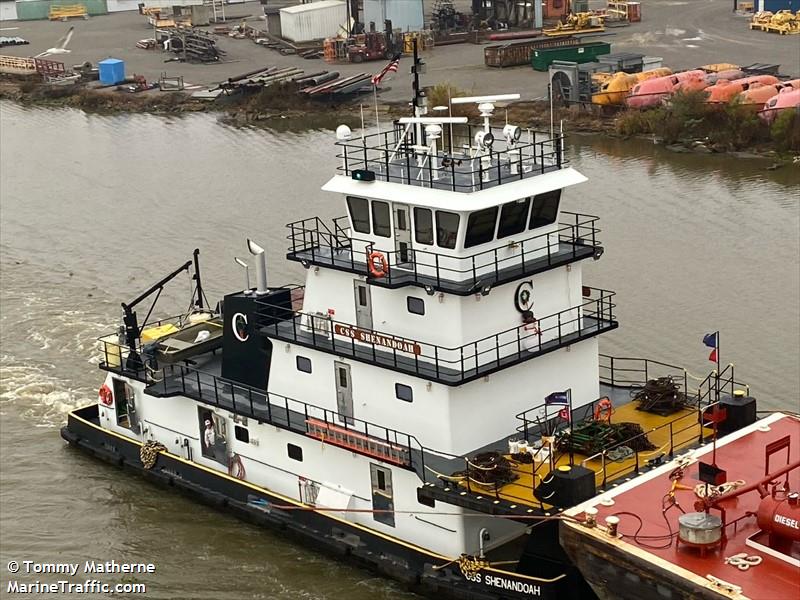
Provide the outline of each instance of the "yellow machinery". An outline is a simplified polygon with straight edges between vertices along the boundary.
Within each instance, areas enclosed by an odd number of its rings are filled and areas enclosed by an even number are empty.
[[[777,33],[783,35],[800,34],[800,11],[795,14],[788,10],[782,10],[774,13],[767,11],[762,11],[754,14],[749,25],[751,30],[758,30]]]
[[[724,71],[735,70],[739,70],[741,66],[730,63],[715,63],[698,67],[698,69],[702,70],[708,73],[718,73]]]
[[[605,30],[604,23],[604,16],[589,12],[569,14],[564,23],[559,23],[553,28],[541,30],[543,34],[551,37],[572,35],[576,33],[587,33],[602,32]]]
[[[658,68],[639,73],[631,74],[619,72],[612,75],[601,83],[599,92],[592,95],[592,103],[597,105],[610,106],[622,105],[632,88],[639,83],[648,79],[669,75],[673,72],[668,68]]]
[[[49,12],[49,20],[60,20],[65,21],[70,18],[79,18],[88,19],[89,17],[87,9],[84,4],[73,4],[69,5],[51,5]]]

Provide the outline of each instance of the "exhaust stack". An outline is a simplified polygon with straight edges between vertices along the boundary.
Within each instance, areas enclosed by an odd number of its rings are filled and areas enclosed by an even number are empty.
[[[255,258],[256,281],[257,285],[256,290],[256,295],[262,295],[268,293],[267,282],[267,274],[265,250],[255,242],[248,238],[247,241],[248,250]]]

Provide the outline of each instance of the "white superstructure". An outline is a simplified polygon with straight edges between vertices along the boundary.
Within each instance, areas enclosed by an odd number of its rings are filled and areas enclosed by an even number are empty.
[[[165,328],[140,347],[146,368],[130,368],[131,348],[118,345],[116,337],[103,339],[111,400],[100,406],[100,425],[120,435],[161,442],[172,453],[315,508],[340,509],[327,514],[445,556],[478,555],[525,533],[525,523],[470,513],[466,508],[426,500],[417,495],[426,482],[441,484],[438,474],[481,449],[506,447],[520,425],[517,416],[556,390],[570,390],[573,409],[594,402],[599,396],[597,335],[615,327],[612,293],[583,286],[583,261],[601,256],[595,217],[561,211],[561,197],[586,179],[564,162],[561,136],[537,134],[507,125],[496,130],[489,125],[493,98],[479,98],[484,125],[475,127],[450,119],[409,119],[382,133],[356,138],[344,127],[338,132],[341,169],[322,189],[341,197],[347,216],[326,224],[315,217],[289,224],[289,259],[301,262],[307,273],[305,287],[245,291],[226,297],[221,318],[198,322],[224,328],[224,343],[186,359],[179,354],[197,341],[169,341],[174,332]]]

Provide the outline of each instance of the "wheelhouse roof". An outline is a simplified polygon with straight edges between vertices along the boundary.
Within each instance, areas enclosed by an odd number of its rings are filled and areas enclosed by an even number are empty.
[[[321,190],[355,196],[365,197],[442,210],[469,211],[478,210],[507,203],[512,201],[585,182],[587,178],[571,167],[473,192],[460,192],[422,187],[390,182],[377,181],[369,182],[357,181],[345,175],[336,175],[323,186]]]

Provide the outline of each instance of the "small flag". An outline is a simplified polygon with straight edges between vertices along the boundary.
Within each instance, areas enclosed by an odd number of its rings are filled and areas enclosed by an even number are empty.
[[[389,72],[398,72],[399,62],[401,56],[400,52],[393,57],[393,59],[379,72],[372,76],[371,81],[372,85],[377,86],[382,80]]]
[[[713,333],[709,333],[703,336],[703,342],[706,346],[714,349],[718,348],[718,331]]]
[[[711,352],[709,356],[709,361],[716,363],[718,360],[718,349],[714,348]]]
[[[569,409],[567,407],[560,409],[558,415],[561,419],[567,421],[568,423],[571,419],[570,418],[570,413]]]
[[[545,399],[545,404],[548,405],[556,404],[561,405],[569,405],[569,400],[568,395],[566,391],[562,392],[555,392],[548,395]]]

